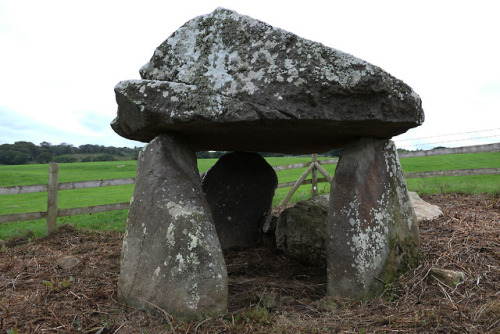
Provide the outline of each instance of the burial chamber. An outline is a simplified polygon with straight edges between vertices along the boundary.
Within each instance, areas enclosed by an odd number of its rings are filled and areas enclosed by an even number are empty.
[[[154,305],[180,318],[193,318],[219,314],[227,309],[227,273],[218,234],[216,230],[211,206],[208,202],[197,169],[195,152],[205,150],[252,152],[313,153],[344,147],[331,188],[329,210],[327,248],[328,295],[363,299],[375,296],[383,289],[383,283],[392,281],[417,259],[419,239],[418,227],[394,145],[391,138],[423,123],[424,117],[420,97],[407,85],[378,67],[340,51],[306,39],[227,9],[218,8],[214,12],[189,20],[156,49],[150,61],[140,69],[141,80],[127,80],[116,84],[117,118],[110,124],[115,132],[123,137],[148,143],[139,155],[135,190],[132,198],[123,245],[119,283],[120,300],[140,309],[149,309]],[[251,184],[256,178],[241,181]]]

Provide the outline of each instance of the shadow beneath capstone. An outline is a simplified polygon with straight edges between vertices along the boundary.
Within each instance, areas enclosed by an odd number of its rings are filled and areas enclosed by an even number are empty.
[[[233,249],[224,251],[224,257],[227,265],[229,288],[229,295],[228,312],[240,310],[253,304],[257,304],[270,309],[275,309],[284,307],[303,308],[305,303],[316,301],[326,296],[326,266],[314,266],[306,265],[285,255],[278,248],[268,247],[257,247],[259,248]]]

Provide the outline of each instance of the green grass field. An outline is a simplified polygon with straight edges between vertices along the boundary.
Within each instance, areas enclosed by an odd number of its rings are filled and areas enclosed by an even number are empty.
[[[500,196],[500,175],[490,175],[486,176],[466,176],[411,179],[407,180],[409,190],[424,194],[457,192],[462,193],[489,193],[495,196]],[[401,164],[404,172],[411,172],[479,168],[500,168],[500,152],[493,153],[461,154],[401,159]],[[109,162],[59,164],[59,182],[66,182],[135,177],[136,171],[136,161],[115,161]],[[127,186],[119,186],[60,191],[58,195],[59,208],[81,207],[130,201],[134,185]],[[0,166],[0,187],[20,185],[43,184],[48,183],[48,165],[20,165],[18,166]],[[78,227],[98,229],[113,229],[124,230],[126,222],[127,210],[58,218],[59,223],[68,223]],[[0,195],[0,215],[27,212],[44,211],[46,207],[46,193],[31,193],[16,195]],[[45,220],[36,220],[24,222],[0,224],[0,239],[16,236],[30,229],[37,235],[45,235]],[[296,181],[306,169],[302,168],[277,172],[280,183]],[[265,159],[273,166],[311,161],[310,157],[287,157]],[[292,203],[311,197],[311,184],[300,187],[292,199]],[[204,172],[215,163],[217,159],[202,159],[197,161],[200,172]],[[290,188],[277,189],[272,205],[277,205],[285,196]],[[320,183],[319,188],[320,193],[329,193],[329,183]],[[326,170],[333,176],[336,165],[325,165]]]

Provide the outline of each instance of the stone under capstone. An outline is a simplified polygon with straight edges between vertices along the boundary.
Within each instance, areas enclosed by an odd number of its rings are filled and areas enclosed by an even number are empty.
[[[278,180],[275,171],[259,154],[250,152],[232,152],[221,157],[214,166],[205,173],[202,180],[202,187],[211,210],[215,226],[222,249],[234,248],[253,247],[257,246],[259,239],[259,229],[270,210]]]
[[[209,208],[202,191],[195,153],[175,137],[170,135],[160,135],[142,149],[138,158],[136,183],[130,207],[126,231],[123,244],[119,282],[119,298],[132,307],[155,311],[154,305],[179,318],[192,318],[215,315],[225,311],[227,307],[228,292],[226,267]]]
[[[346,146],[342,151],[331,187],[327,231],[327,252],[328,294],[363,299],[372,297],[383,291],[385,282],[392,282],[402,273],[410,267],[418,263],[419,251],[419,233],[417,219],[408,192],[394,142],[385,139],[363,138]]]
[[[325,243],[327,231],[327,219],[328,213],[329,199],[324,196],[318,196],[308,200],[298,202],[293,206],[284,210],[278,217],[275,232],[276,246],[287,255],[292,257],[307,265],[326,265],[326,247]]]
[[[361,136],[391,138],[423,123],[424,117],[420,97],[407,85],[378,67],[343,52],[303,38],[230,10],[219,8],[212,13],[192,19],[181,27],[156,49],[152,58],[140,71],[142,80],[121,81],[115,88],[118,114],[112,125],[113,129],[124,138],[148,142],[161,133],[174,132],[183,136],[186,143],[196,151],[208,150],[300,153],[323,152],[342,146]]]
[[[328,276],[328,294],[362,299],[376,294],[380,289],[379,279],[389,282],[410,265],[418,247],[418,230],[398,161],[396,150],[390,138],[422,124],[424,117],[420,97],[407,85],[376,66],[342,52],[308,40],[230,10],[219,8],[212,13],[189,20],[156,49],[150,61],[140,71],[141,79],[118,82],[115,89],[118,112],[111,125],[115,132],[126,138],[149,143],[139,157],[136,183],[124,238],[118,291],[121,300],[138,309],[151,310],[153,304],[178,318],[206,317],[225,312],[228,301],[227,271],[210,207],[204,194],[196,165],[195,152],[205,150],[296,153],[315,153],[345,146],[333,181],[329,207],[326,249]]]

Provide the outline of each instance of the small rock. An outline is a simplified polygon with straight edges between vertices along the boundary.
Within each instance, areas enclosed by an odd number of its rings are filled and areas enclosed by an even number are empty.
[[[265,220],[262,228],[262,232],[268,234],[274,234],[276,229],[277,224],[278,216],[272,215],[273,214],[268,214],[265,218]]]
[[[439,207],[426,202],[420,198],[416,192],[409,192],[410,199],[414,208],[415,213],[418,221],[427,220],[431,220],[436,218],[443,214]]]
[[[0,249],[7,247],[6,246],[6,242],[4,240],[0,240]]]
[[[279,295],[276,293],[272,292],[270,293],[266,293],[262,295],[259,302],[261,306],[269,310],[273,310],[278,308],[279,306]]]
[[[322,298],[313,302],[312,305],[319,311],[331,311],[340,308],[342,303],[340,303],[338,297],[326,296]]]
[[[281,304],[286,305],[290,305],[294,303],[294,298],[292,296],[286,295],[284,296],[282,296],[280,302],[281,300]]]
[[[83,266],[82,262],[77,258],[72,256],[67,256],[60,258],[57,262],[57,264],[58,268],[63,269],[71,269],[75,268],[79,266]]]
[[[432,268],[430,272],[431,276],[443,283],[449,286],[454,286],[461,282],[465,280],[465,276],[463,272],[459,271],[448,270],[439,268]]]

